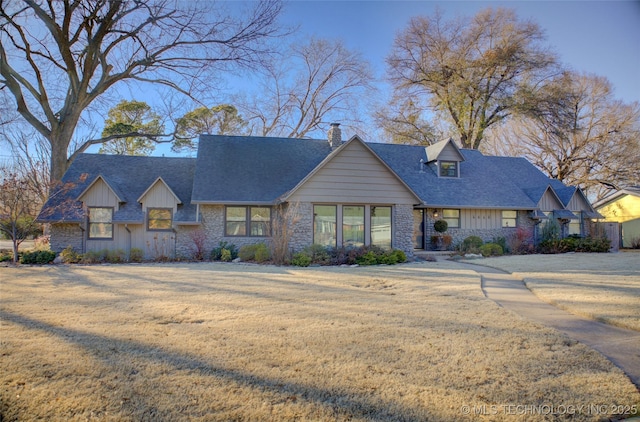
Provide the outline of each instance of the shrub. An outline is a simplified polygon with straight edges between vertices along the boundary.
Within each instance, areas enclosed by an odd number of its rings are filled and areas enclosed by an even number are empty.
[[[220,253],[220,260],[224,262],[229,262],[233,260],[233,254],[231,250],[224,248],[223,248]]]
[[[608,238],[602,237],[587,237],[579,240],[575,250],[577,252],[594,252],[601,253],[608,252],[611,246],[611,242]]]
[[[105,261],[109,263],[121,263],[126,261],[126,253],[121,249],[113,249],[111,250],[107,250],[105,256]]]
[[[633,249],[640,249],[640,235],[639,237],[633,238],[630,243],[630,247]]]
[[[303,267],[307,267],[312,263],[312,259],[306,252],[302,251],[295,254],[294,255],[291,261],[291,264],[295,266]]]
[[[144,251],[140,248],[131,248],[129,256],[129,261],[138,263],[143,261],[144,255]]]
[[[21,255],[20,260],[20,264],[36,264],[40,265],[45,264],[50,264],[56,258],[56,253],[52,251],[46,250],[36,250],[38,251],[25,252]]]
[[[434,230],[439,233],[443,233],[447,231],[448,229],[448,224],[446,220],[440,219],[441,220],[437,220],[434,224]]]
[[[211,255],[211,260],[217,261],[221,260],[226,261],[222,259],[222,251],[226,249],[229,254],[230,259],[225,262],[231,261],[238,257],[238,252],[237,248],[234,244],[230,244],[225,241],[220,241],[217,247],[212,250]]]
[[[523,254],[527,253],[532,252],[534,246],[529,243],[531,236],[531,232],[527,229],[523,227],[517,227],[515,232],[511,233],[507,239],[507,248],[504,250],[514,254]]]
[[[465,238],[460,246],[461,252],[466,253],[479,253],[479,248],[483,245],[483,241],[480,237],[476,236],[470,236]]]
[[[91,264],[100,263],[104,262],[107,254],[107,249],[96,251],[94,250],[88,251],[82,256],[81,263]]]
[[[490,243],[492,243],[500,245],[503,251],[503,253],[507,253],[509,251],[506,238],[501,236],[499,237],[494,237]]]
[[[479,250],[481,254],[485,257],[492,256],[499,256],[503,255],[503,247],[496,243],[488,243],[481,246],[480,246]]]
[[[68,247],[61,251],[60,254],[63,263],[70,264],[77,263],[81,261],[82,255],[75,251],[75,250],[72,246],[68,246]]]
[[[269,249],[266,244],[262,243],[255,244],[247,245],[241,247],[238,254],[239,258],[243,261],[254,261],[260,263],[268,261],[270,257],[270,253]]]
[[[560,239],[560,235],[561,227],[556,218],[550,218],[542,228],[541,233],[541,243],[550,240],[556,240]]]
[[[3,262],[12,261],[13,257],[13,252],[10,250],[0,250],[0,262]]]
[[[311,263],[315,264],[324,265],[330,263],[331,258],[329,253],[326,247],[317,244],[313,244],[304,248],[303,250],[311,259]]]
[[[378,264],[378,258],[377,254],[373,251],[370,250],[363,254],[357,257],[356,258],[356,263],[359,265],[374,265]]]
[[[205,259],[205,249],[206,237],[207,239],[206,233],[201,227],[189,233],[189,236],[193,243],[192,251],[193,253],[193,258],[196,260],[201,261]]]

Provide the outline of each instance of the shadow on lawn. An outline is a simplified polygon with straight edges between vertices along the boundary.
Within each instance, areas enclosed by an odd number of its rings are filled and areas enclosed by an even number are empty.
[[[127,358],[151,361],[168,365],[177,371],[189,371],[203,376],[219,378],[252,388],[258,393],[265,391],[281,396],[282,402],[288,401],[292,396],[296,396],[308,402],[316,402],[317,405],[331,409],[336,417],[363,418],[374,421],[393,420],[416,420],[419,412],[401,407],[393,403],[384,403],[378,398],[367,396],[353,392],[339,392],[314,386],[261,377],[247,372],[216,366],[199,358],[173,352],[131,340],[126,341],[56,326],[24,316],[0,310],[0,319],[20,325],[31,330],[39,330],[56,336],[69,343],[76,344],[92,354],[95,358],[103,360],[108,367],[115,371],[125,371],[121,379],[125,380],[130,374],[130,368],[114,365],[114,359],[123,360]],[[177,416],[178,415],[161,415],[154,403],[145,402],[143,397],[131,397],[132,401],[142,402],[143,414],[131,415],[138,418]],[[215,418],[216,409],[212,407],[210,416]],[[182,413],[186,410],[183,406],[180,417],[188,417],[188,414]],[[1,407],[9,406],[8,402]],[[115,352],[117,357],[112,358]]]

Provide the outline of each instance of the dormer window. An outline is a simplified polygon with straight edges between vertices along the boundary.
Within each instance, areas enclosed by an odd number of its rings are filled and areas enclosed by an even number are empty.
[[[458,177],[458,161],[440,161],[439,164],[440,169],[439,170],[439,177]]]

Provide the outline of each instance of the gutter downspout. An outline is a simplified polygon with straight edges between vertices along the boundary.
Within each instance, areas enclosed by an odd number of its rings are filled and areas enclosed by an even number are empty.
[[[125,224],[125,229],[127,232],[128,233],[127,238],[127,260],[131,261],[130,260],[131,242],[131,232],[128,226],[128,224]]]

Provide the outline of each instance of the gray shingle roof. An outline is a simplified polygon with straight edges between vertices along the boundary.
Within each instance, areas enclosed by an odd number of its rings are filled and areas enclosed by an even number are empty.
[[[43,208],[39,220],[45,222],[70,221],[82,221],[84,217],[78,197],[98,176],[102,176],[124,203],[114,215],[113,220],[119,222],[144,222],[144,217],[141,204],[136,201],[140,196],[158,177],[162,177],[167,184],[181,199],[186,198],[184,205],[180,205],[174,218],[175,222],[196,220],[196,206],[188,202],[191,195],[195,165],[195,158],[145,157],[98,154],[81,154],[72,164],[63,177],[63,183],[67,186],[62,195],[54,193]]]
[[[233,136],[204,135],[200,137],[192,200],[195,203],[273,203],[281,196],[293,188],[331,152],[331,148],[326,140]]]
[[[243,204],[274,204],[316,168],[333,151],[326,140],[204,135],[200,139],[197,158],[138,157],[83,154],[75,160],[64,177],[64,181],[74,184],[66,196],[73,199],[71,207],[58,207],[62,197],[52,196],[40,218],[41,221],[81,221],[83,217],[77,197],[100,174],[125,202],[114,216],[114,221],[143,221],[142,207],[136,200],[160,176],[183,202],[174,218],[176,222],[196,221],[196,203]],[[424,206],[452,208],[490,208],[535,210],[539,201],[547,188],[551,185],[563,202],[568,201],[575,190],[549,178],[524,158],[483,156],[479,151],[460,149],[464,161],[460,163],[460,178],[439,178],[432,165],[428,165],[425,147],[393,144],[368,143],[369,148],[420,197]]]
[[[460,165],[460,178],[440,178],[432,167],[425,165],[420,170],[420,159],[426,161],[425,147],[387,144],[368,144],[420,197],[426,206],[461,208],[497,208],[530,209],[536,208],[537,201],[533,201],[514,180],[518,178],[523,163],[528,163],[525,159],[505,157],[486,157],[478,151],[461,149],[460,151],[465,160]],[[549,184],[549,180],[544,176],[544,188]],[[500,162],[500,166],[495,166],[495,159]]]

